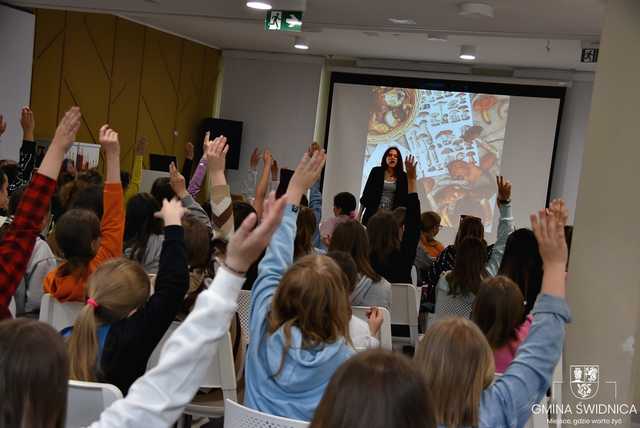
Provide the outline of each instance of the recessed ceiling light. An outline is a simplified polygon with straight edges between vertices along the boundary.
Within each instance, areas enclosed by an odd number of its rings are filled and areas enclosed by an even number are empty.
[[[393,18],[389,18],[389,21],[394,24],[405,25],[415,25],[416,23],[415,21],[411,19]]]
[[[251,0],[246,2],[246,6],[253,9],[264,10],[268,10],[272,9],[272,5],[270,0],[251,1]]]
[[[462,16],[477,17],[483,17],[494,18],[494,10],[493,6],[483,3],[467,2],[459,4],[459,9],[458,14]]]
[[[474,60],[477,58],[476,47],[471,45],[462,45],[460,49],[459,57],[460,59],[469,61]]]
[[[310,47],[309,43],[304,38],[300,37],[296,37],[294,43],[294,48],[302,50],[308,50]]]

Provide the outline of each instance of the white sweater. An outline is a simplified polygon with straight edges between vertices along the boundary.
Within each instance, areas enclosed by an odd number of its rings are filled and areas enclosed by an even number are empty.
[[[231,319],[236,310],[238,294],[244,280],[221,267],[217,273],[210,287],[200,294],[191,313],[169,338],[163,348],[158,365],[136,381],[131,387],[126,397],[115,402],[101,414],[99,421],[92,424],[91,428],[117,427],[121,428],[146,426],[153,427],[169,427],[176,421],[197,391],[216,350],[215,342],[227,333]]]

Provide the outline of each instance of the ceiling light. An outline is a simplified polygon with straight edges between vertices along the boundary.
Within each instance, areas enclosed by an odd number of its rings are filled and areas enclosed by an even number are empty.
[[[494,18],[494,9],[491,5],[483,3],[467,2],[459,4],[459,9],[458,14],[462,16],[477,17],[483,17]]]
[[[474,60],[477,58],[476,47],[471,45],[462,45],[460,49],[459,58],[463,60]]]
[[[271,10],[272,8],[271,0],[263,0],[255,1],[249,0],[246,2],[246,6],[253,9],[264,10]]]
[[[389,21],[394,24],[405,25],[415,25],[416,23],[415,21],[411,19],[395,18],[389,18]]]
[[[294,43],[294,48],[302,50],[307,50],[310,48],[309,44],[304,38],[300,37],[296,37]]]

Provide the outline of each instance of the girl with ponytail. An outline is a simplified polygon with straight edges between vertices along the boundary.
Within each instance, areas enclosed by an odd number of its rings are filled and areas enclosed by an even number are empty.
[[[189,275],[183,230],[181,220],[185,210],[178,199],[169,202],[165,200],[162,209],[157,215],[163,219],[165,226],[158,273],[156,277],[154,294],[150,298],[150,284],[148,276],[139,263],[125,258],[117,258],[104,263],[89,277],[86,289],[86,304],[80,313],[73,327],[62,331],[63,336],[68,336],[68,347],[70,363],[70,378],[75,380],[104,382],[116,385],[126,395],[132,383],[145,373],[148,359],[180,310],[189,285]]]

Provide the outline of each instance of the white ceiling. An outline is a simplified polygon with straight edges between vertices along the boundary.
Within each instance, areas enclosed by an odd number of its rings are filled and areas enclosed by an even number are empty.
[[[312,45],[306,54],[350,58],[396,59],[435,62],[458,62],[459,47],[463,44],[477,45],[479,64],[592,71],[594,66],[578,62],[581,42],[598,42],[606,5],[606,0],[483,0],[495,7],[495,18],[473,18],[458,16],[457,9],[460,0],[308,0],[304,20],[305,36]],[[13,4],[31,7],[56,8],[112,13],[222,49],[251,50],[271,52],[300,53],[292,48],[293,35],[289,33],[265,32],[264,27],[264,13],[247,9],[242,0],[10,0]],[[413,19],[417,24],[408,26],[392,24],[388,18]],[[428,34],[449,36],[446,42],[428,40]],[[274,0],[282,2],[298,2],[302,0]]]

